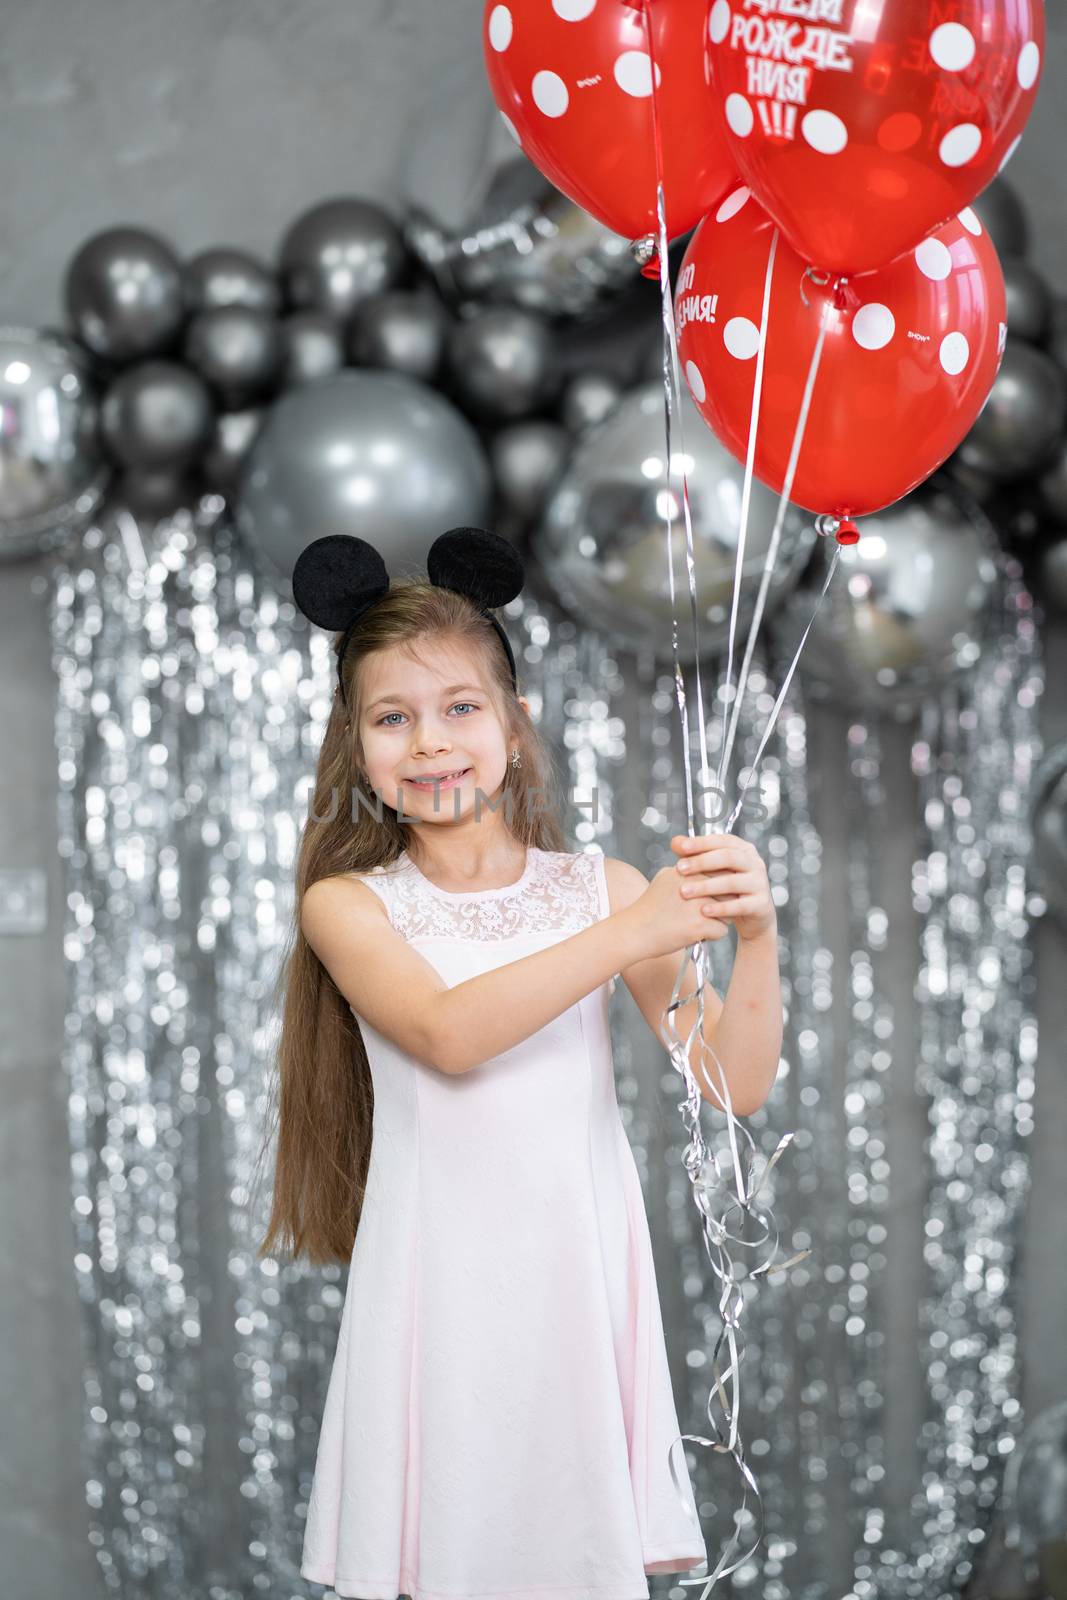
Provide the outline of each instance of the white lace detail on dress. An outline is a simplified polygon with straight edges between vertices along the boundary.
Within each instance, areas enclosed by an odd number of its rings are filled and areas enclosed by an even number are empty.
[[[402,858],[379,875],[367,875],[370,886],[381,889],[393,927],[407,939],[425,937],[477,942],[503,940],[527,934],[544,932],[575,933],[601,919],[601,902],[597,879],[597,862],[591,853],[552,852],[529,848],[526,872],[518,882],[501,890],[477,891],[468,896],[440,890],[426,879],[410,860]]]

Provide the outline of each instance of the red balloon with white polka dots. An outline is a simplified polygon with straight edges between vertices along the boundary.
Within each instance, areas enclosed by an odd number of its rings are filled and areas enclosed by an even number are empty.
[[[657,233],[657,162],[652,101],[654,55],[657,112],[661,134],[666,225],[669,239],[687,232],[736,181],[736,169],[727,149],[721,113],[708,87],[705,0],[487,0],[482,37],[490,87],[503,119],[527,156],[553,184],[606,225],[632,241]]]
[[[997,252],[974,211],[969,208],[877,272],[834,281],[823,273],[814,278],[804,259],[780,236],[773,261],[754,465],[756,477],[780,494],[783,488],[822,318],[826,329],[790,499],[810,511],[844,519],[881,510],[921,483],[954,451],[979,414],[1000,367],[1007,336],[1005,287]],[[765,286],[775,224],[742,185],[699,225],[679,269],[674,303],[680,361],[690,391],[706,423],[740,462],[746,459],[756,381]]]
[[[708,0],[707,23],[711,80],[723,107],[729,141],[739,173],[808,264],[840,274],[860,273],[886,264],[972,201],[1010,160],[1034,104],[1045,49],[1044,0],[817,0]]]

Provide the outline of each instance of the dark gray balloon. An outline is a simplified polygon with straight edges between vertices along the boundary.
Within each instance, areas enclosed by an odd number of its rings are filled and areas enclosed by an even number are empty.
[[[551,400],[559,381],[559,363],[552,330],[546,322],[534,314],[508,307],[490,307],[454,325],[448,340],[448,368],[460,402],[477,417],[515,419],[529,415]]]
[[[558,482],[569,455],[572,441],[567,431],[555,423],[533,420],[513,424],[499,432],[491,444],[490,459],[498,490],[507,507],[523,519],[531,518],[540,511],[549,492]]]
[[[280,326],[284,349],[282,383],[285,388],[319,380],[341,369],[345,364],[344,331],[337,319],[325,312],[313,310],[291,312],[282,319]]]
[[[232,247],[213,247],[200,253],[186,262],[182,270],[186,307],[192,315],[204,310],[235,305],[277,314],[281,304],[281,290],[269,268],[248,252]]]
[[[64,290],[67,315],[82,341],[93,353],[116,364],[169,351],[179,335],[185,313],[181,265],[175,252],[163,237],[142,228],[120,226],[100,231],[81,246],[67,268]]]
[[[1042,466],[1050,457],[1067,419],[1067,377],[1046,353],[1009,336],[1000,370],[981,413],[959,447],[958,455],[965,465],[1001,482],[1017,478]]]
[[[832,539],[823,539],[803,583],[786,602],[775,625],[783,642],[795,648],[811,616],[832,556],[840,548],[838,566],[804,646],[798,668],[817,697],[845,707],[882,711],[902,720],[911,717],[941,683],[973,666],[980,654],[999,581],[997,536],[986,516],[943,479],[924,486],[882,512],[861,519],[859,542],[838,548]]]
[[[367,298],[395,285],[404,270],[408,254],[399,228],[384,208],[363,199],[342,197],[317,204],[299,217],[285,235],[280,250],[279,269],[291,307],[320,309],[344,321]]]
[[[197,485],[194,475],[181,467],[172,469],[131,468],[119,475],[109,499],[109,504],[125,506],[136,516],[144,518],[161,518],[180,508],[193,506],[197,498]]]
[[[239,305],[207,309],[193,317],[188,326],[185,341],[185,358],[218,394],[227,409],[239,409],[265,397],[277,387],[281,377],[285,348],[279,324],[272,312]]]
[[[1057,920],[1067,927],[1067,743],[1060,743],[1046,754],[1034,778],[1032,812],[1033,860],[1035,883]],[[1067,1436],[1067,1430],[1061,1430],[1060,1438]]]
[[[475,430],[443,396],[403,374],[350,369],[283,394],[273,405],[250,454],[239,497],[237,523],[248,543],[288,576],[299,553],[315,537],[339,532],[368,538],[381,551],[391,573],[423,564],[431,540],[450,526],[484,524],[491,484],[488,464]]]
[[[1042,344],[1050,332],[1053,313],[1053,298],[1051,290],[1043,277],[1033,265],[1021,257],[1008,257],[1001,259],[1006,292],[1008,330],[1012,336],[1034,344]]]
[[[441,292],[450,302],[504,303],[551,316],[587,318],[612,302],[635,281],[636,272],[627,242],[562,193],[522,154],[502,164],[494,173],[486,196],[462,229],[451,231],[425,212],[412,211],[405,230],[412,252],[434,274]]]
[[[0,331],[0,558],[20,557],[53,547],[86,522],[102,498],[112,468],[103,460],[98,440],[98,399],[89,359],[85,351],[59,332],[7,326]]]
[[[727,641],[740,522],[743,468],[706,426],[687,390],[683,390],[680,414],[686,460],[676,431],[674,464],[669,486],[665,467],[663,395],[659,385],[647,384],[625,395],[605,422],[583,435],[548,503],[531,543],[547,578],[562,604],[585,625],[594,627],[627,649],[647,647],[661,660],[672,660],[670,575],[666,520],[669,511],[677,540],[674,578],[681,653],[691,653],[692,642],[681,505],[681,465],[685,465],[692,514],[701,658],[719,655]],[[778,496],[755,481],[743,563],[739,624],[744,630],[750,620],[777,510]],[[770,615],[797,581],[817,538],[811,518],[792,506],[787,512],[765,614]]]
[[[129,368],[115,377],[105,396],[101,416],[101,431],[111,453],[123,466],[157,472],[184,467],[199,456],[211,433],[215,409],[208,387],[196,373],[177,363],[155,360]]]
[[[266,416],[265,408],[253,408],[242,411],[221,413],[216,419],[212,436],[203,458],[202,467],[204,479],[208,486],[225,495],[232,493],[238,486],[250,451]]]
[[[999,177],[994,179],[972,204],[972,208],[978,215],[1000,256],[1025,256],[1028,245],[1028,228],[1025,210],[1019,197],[1006,179]]]
[[[981,506],[986,507],[1000,489],[997,482],[981,471],[965,464],[958,451],[945,462],[945,469],[971,499]]]
[[[609,374],[595,371],[577,373],[568,381],[564,390],[561,405],[561,415],[564,426],[573,433],[578,433],[605,420],[615,408],[623,391],[618,380]]]
[[[452,320],[440,301],[427,292],[394,290],[365,300],[357,313],[350,342],[351,355],[356,364],[398,371],[431,383],[439,373]]]
[[[1062,616],[1067,614],[1067,533],[1061,532],[1044,545],[1038,558],[1038,572],[1037,597],[1040,603]]]
[[[1058,525],[1067,527],[1067,440],[1060,439],[1048,464],[1038,480],[1038,498],[1042,507]]]

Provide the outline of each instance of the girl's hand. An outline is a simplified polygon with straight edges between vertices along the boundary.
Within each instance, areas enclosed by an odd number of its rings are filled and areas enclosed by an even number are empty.
[[[673,866],[660,869],[652,877],[647,887],[625,911],[619,913],[639,927],[643,958],[677,954],[700,941],[722,939],[730,932],[727,922],[719,919],[713,900],[706,895],[687,895],[685,881]]]
[[[678,835],[671,839],[671,848],[680,856],[673,871],[680,875],[685,895],[706,896],[716,918],[733,922],[740,939],[753,940],[777,928],[776,914],[765,865],[755,846],[728,833],[698,836]]]

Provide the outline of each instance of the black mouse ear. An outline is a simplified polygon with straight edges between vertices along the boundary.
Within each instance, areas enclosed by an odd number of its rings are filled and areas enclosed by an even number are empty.
[[[292,573],[293,595],[299,610],[318,626],[335,631],[345,629],[356,614],[389,591],[390,581],[382,556],[368,543],[355,535],[326,535],[313,541],[299,555]]]
[[[510,541],[486,529],[458,526],[443,533],[434,542],[427,555],[426,570],[432,584],[465,594],[486,610],[505,605],[520,593],[525,579],[525,569],[521,558]]]

